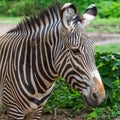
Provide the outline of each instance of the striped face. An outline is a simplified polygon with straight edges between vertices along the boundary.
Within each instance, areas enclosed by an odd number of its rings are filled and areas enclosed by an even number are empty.
[[[61,42],[59,46],[59,51],[56,57],[55,65],[56,69],[60,76],[64,77],[70,84],[73,87],[83,94],[84,99],[87,105],[90,106],[96,106],[98,105],[104,100],[105,96],[105,92],[103,84],[100,76],[95,64],[94,57],[94,52],[93,43],[86,34],[84,30],[84,27],[90,23],[89,19],[90,21],[94,17],[91,11],[97,9],[93,9],[93,7],[97,8],[93,5],[89,7],[88,8],[85,13],[86,15],[83,15],[83,17],[79,16],[76,12],[76,10],[72,3],[68,3],[64,5],[61,10],[61,21],[60,38]],[[87,19],[87,12],[90,13],[91,13],[91,14],[88,15],[90,17]],[[90,18],[91,17],[92,17],[91,19]]]

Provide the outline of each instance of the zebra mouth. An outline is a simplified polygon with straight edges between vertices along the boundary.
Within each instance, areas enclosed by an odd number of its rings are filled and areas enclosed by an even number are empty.
[[[84,101],[85,99],[85,104],[90,107],[95,107],[99,104],[98,103],[94,101],[89,98],[89,99],[84,95],[83,94]]]

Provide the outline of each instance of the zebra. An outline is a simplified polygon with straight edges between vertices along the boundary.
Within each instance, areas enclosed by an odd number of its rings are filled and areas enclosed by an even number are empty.
[[[0,37],[0,102],[6,106],[7,106],[7,114],[9,119],[16,120],[21,120],[26,119],[30,116],[29,120],[35,120],[39,119],[42,111],[43,106],[46,102],[54,87],[56,79],[60,76],[66,79],[67,82],[75,89],[82,94],[85,101],[86,105],[94,107],[100,104],[104,100],[105,96],[105,90],[99,73],[95,64],[94,55],[94,42],[88,37],[86,33],[85,28],[95,17],[97,13],[97,8],[93,4],[88,7],[83,15],[79,15],[76,8],[74,4],[70,3],[66,3],[62,6],[58,4],[52,6],[47,9],[43,9],[38,15],[33,15],[29,18],[26,18],[21,22],[14,28],[10,30],[5,34]]]

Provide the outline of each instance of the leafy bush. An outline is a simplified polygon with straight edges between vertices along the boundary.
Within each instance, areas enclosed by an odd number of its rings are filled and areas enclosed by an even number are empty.
[[[58,79],[54,88],[54,90],[51,94],[49,100],[48,99],[47,103],[44,108],[44,112],[47,112],[52,113],[53,109],[56,108],[62,109],[64,108],[69,109],[73,112],[80,112],[80,110],[83,106],[83,100],[81,99],[81,95],[75,90],[70,88],[67,82],[62,78],[58,78]]]
[[[110,120],[110,119],[120,115],[120,110],[119,112],[120,106],[120,54],[116,53],[96,53],[95,57],[97,66],[100,73],[102,77],[103,82],[106,90],[106,96],[107,94],[106,101],[98,107],[96,108],[91,108],[91,111],[85,119],[89,120],[102,118]],[[52,110],[55,108],[66,108],[71,110],[73,115],[73,113],[80,113],[84,105],[83,102],[84,102],[80,94],[76,91],[70,88],[66,82],[63,78],[59,78],[49,99],[48,100],[48,101],[44,108],[44,112],[48,112],[52,113]]]
[[[47,6],[56,3],[56,0],[49,0],[51,1],[45,0],[1,0],[0,3],[0,13],[1,15],[14,16],[25,16],[33,14],[37,14],[36,13],[39,9],[49,7]],[[102,0],[97,0],[97,2],[93,0],[78,0],[80,1],[76,0],[61,0],[60,3],[65,4],[63,3],[70,2],[71,2],[75,4],[79,12],[80,13],[82,14],[87,7],[91,4],[93,4],[93,3],[97,5],[98,9],[98,15],[103,18],[104,17],[108,18],[109,17],[120,17],[120,1],[118,0],[114,1],[116,0],[105,1],[105,0],[100,1]]]
[[[5,15],[7,14],[7,10],[9,9],[9,4],[5,1],[1,1],[0,4],[0,14]]]
[[[107,95],[107,99],[111,101],[109,102],[113,102],[114,100],[114,94],[113,96],[114,92],[112,92],[116,90],[116,89],[117,88],[118,88],[117,91],[118,89],[119,90],[118,92],[120,91],[120,89],[119,89],[120,85],[120,54],[114,53],[101,53],[103,54],[97,53],[96,56],[96,64],[98,65],[98,69],[103,79],[103,82],[105,86]],[[117,94],[117,92],[115,93]],[[117,97],[117,95],[115,96]]]
[[[48,2],[47,0],[18,0],[20,1],[14,0],[10,1],[4,0],[2,1],[0,1],[0,13],[1,15],[12,16],[16,16],[14,17],[19,16],[30,16],[31,14],[35,14],[42,8],[44,8],[48,7],[48,4],[54,4],[55,2],[56,1],[52,0]]]
[[[95,119],[93,118],[100,119],[105,119],[110,120],[115,117],[119,115],[120,115],[120,110],[119,112],[120,106],[120,54],[118,53],[97,53],[95,57],[96,59],[96,63],[99,71],[102,77],[103,82],[105,87],[106,93],[106,101],[100,106],[96,108],[93,108],[91,113],[89,114],[87,119],[90,120]]]
[[[13,2],[13,3],[10,7],[9,11],[8,9],[8,14],[11,16],[27,16],[33,14],[37,14],[35,13],[39,10],[37,9],[40,9],[39,5],[39,1],[37,0],[29,1],[31,0],[23,0],[25,1]]]
[[[117,17],[115,18],[120,17],[120,1],[115,2],[113,1],[108,1],[110,2],[106,1],[104,1],[98,4],[99,11],[99,15],[101,18],[105,18],[103,17],[107,18],[112,17]]]

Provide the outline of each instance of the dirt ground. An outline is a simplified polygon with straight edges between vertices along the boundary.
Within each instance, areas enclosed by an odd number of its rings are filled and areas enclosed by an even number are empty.
[[[86,107],[82,109],[80,114],[76,115],[70,114],[69,110],[65,109],[57,110],[56,111],[54,110],[52,115],[45,115],[47,114],[43,115],[42,116],[41,120],[87,120],[85,119],[87,115],[91,110],[88,108]]]
[[[105,33],[88,33],[88,36],[90,36],[90,38],[94,40],[96,45],[102,45],[110,43],[120,43],[120,34],[112,33],[113,34]],[[65,112],[60,113],[62,114],[57,113],[53,118],[53,115],[42,115],[42,119],[40,120],[83,120],[85,119],[81,118],[81,115],[73,116],[72,117],[67,115]],[[4,24],[0,24],[0,35],[2,35],[12,28],[16,26],[17,25]],[[117,118],[113,120],[120,120],[120,117]],[[101,120],[103,120],[102,118]]]

